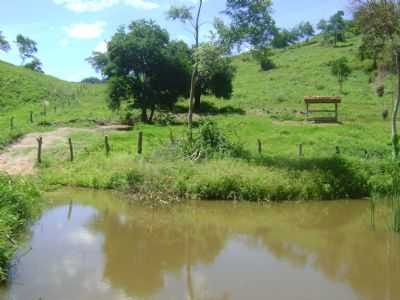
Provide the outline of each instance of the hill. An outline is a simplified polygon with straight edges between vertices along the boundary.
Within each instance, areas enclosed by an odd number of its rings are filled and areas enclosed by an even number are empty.
[[[51,76],[32,71],[26,68],[12,65],[5,62],[0,61],[0,128],[2,129],[0,135],[0,147],[8,144],[23,134],[30,132],[48,130],[55,127],[68,125],[71,126],[78,126],[87,125],[96,121],[112,119],[112,114],[108,109],[104,97],[104,86],[92,86],[66,82]],[[33,121],[31,123],[31,112],[33,113],[32,117]]]
[[[244,198],[249,200],[262,199],[321,199],[354,198],[369,195],[373,190],[388,191],[390,187],[388,160],[391,154],[390,139],[390,122],[382,120],[383,102],[390,109],[393,94],[391,76],[386,81],[386,93],[383,99],[378,99],[370,82],[371,74],[367,71],[369,62],[360,62],[358,55],[359,38],[353,38],[335,48],[321,45],[316,40],[275,51],[273,58],[276,68],[264,73],[248,54],[233,58],[237,68],[233,99],[226,101],[204,96],[202,117],[207,117],[215,123],[220,133],[243,150],[241,157],[222,157],[195,164],[175,155],[171,159],[169,143],[172,137],[180,141],[186,131],[184,122],[187,100],[180,101],[173,115],[159,113],[153,125],[135,124],[133,131],[112,133],[110,137],[112,151],[110,157],[105,157],[103,132],[77,133],[72,137],[79,146],[74,164],[68,163],[68,151],[65,147],[47,156],[41,170],[44,182],[51,185],[56,184],[114,188],[144,188],[147,192],[149,184],[156,191],[167,189],[170,194],[187,195],[210,199]],[[26,95],[11,102],[17,107],[14,111],[23,112],[25,121],[27,112],[25,103],[36,105],[40,112],[42,108],[41,96],[30,97],[29,95],[47,95],[52,90],[63,91],[50,98],[50,106],[64,107],[48,114],[45,124],[50,123],[50,127],[28,124],[22,131],[47,130],[57,126],[87,126],[101,120],[112,120],[118,118],[118,114],[110,113],[105,104],[106,90],[104,85],[90,85],[85,88],[5,64],[0,64],[3,74],[16,78],[7,82],[24,81],[17,86],[28,86],[33,89],[32,93],[27,89],[7,88],[8,92],[20,95],[26,91]],[[340,106],[340,124],[317,124],[305,122],[303,96],[308,95],[339,95],[339,87],[335,77],[330,74],[329,62],[343,56],[348,58],[353,73],[344,86],[343,102]],[[136,137],[139,130],[144,133],[144,155],[135,155]],[[1,127],[7,128],[12,111],[3,112]],[[71,91],[77,95],[72,105],[64,104]],[[298,144],[303,145],[303,157],[298,159]],[[263,154],[258,153],[258,141],[262,142]],[[131,182],[131,178],[140,178],[139,182]],[[196,130],[195,135],[199,136],[201,131]]]

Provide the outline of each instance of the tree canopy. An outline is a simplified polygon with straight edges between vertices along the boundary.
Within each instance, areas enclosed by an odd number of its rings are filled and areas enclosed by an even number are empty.
[[[4,36],[1,30],[0,32],[0,51],[8,52],[10,49],[11,51],[11,47],[9,43]]]
[[[170,108],[177,101],[180,96],[187,96],[190,84],[190,51],[184,42],[171,42],[167,32],[151,21],[141,20],[130,23],[127,30],[121,27],[109,42],[107,54],[110,62],[102,69],[109,79],[109,90],[110,105],[115,108],[119,107],[122,101],[128,100],[130,105],[141,110],[142,121],[147,122],[152,121],[154,111],[158,108]],[[150,109],[150,115],[147,114]]]
[[[344,11],[339,11],[332,16],[331,16],[329,20],[321,20],[317,26],[319,30],[321,30],[323,38],[325,42],[332,43],[335,47],[337,44],[337,42],[345,42],[346,21],[344,18]]]
[[[33,40],[20,34],[16,37],[16,42],[22,61],[23,64],[27,59],[34,58],[34,56],[38,51],[37,47],[37,43]]]
[[[37,72],[44,73],[43,69],[41,68],[43,67],[42,63],[38,58],[34,57],[33,57],[32,61],[24,65],[24,67],[25,67],[32,70]]]
[[[225,25],[221,20],[217,20],[216,25],[217,30],[225,44],[228,44],[229,48],[246,44],[256,48],[263,48],[269,45],[274,35],[275,29],[276,29],[275,22],[272,16],[272,0],[266,0],[255,1],[249,0],[227,0],[224,12],[230,19],[231,23],[229,25]]]

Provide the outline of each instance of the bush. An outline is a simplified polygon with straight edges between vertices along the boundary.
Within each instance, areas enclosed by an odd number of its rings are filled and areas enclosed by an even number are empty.
[[[13,179],[6,175],[0,174],[0,281],[4,281],[7,277],[7,267],[8,263],[16,249],[16,239],[19,233],[24,230],[25,226],[39,211],[39,202],[40,196],[38,190],[31,184],[21,179]]]
[[[267,71],[275,68],[276,67],[274,63],[271,58],[272,54],[270,49],[268,48],[263,48],[265,49],[255,50],[252,53],[252,54],[254,58],[259,64],[261,68],[263,71]]]
[[[198,131],[193,136],[191,140],[188,138],[181,139],[176,145],[175,150],[184,158],[190,158],[194,160],[215,158],[234,157],[242,157],[246,156],[245,150],[244,150],[242,145],[238,143],[234,143],[229,140],[223,131],[219,128],[215,122],[210,119],[201,120]]]

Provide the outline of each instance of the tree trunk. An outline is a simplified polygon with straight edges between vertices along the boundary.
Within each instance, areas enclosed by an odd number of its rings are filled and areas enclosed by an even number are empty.
[[[393,112],[392,117],[392,139],[393,153],[393,157],[394,159],[398,159],[399,154],[400,150],[399,145],[399,140],[397,126],[397,119],[400,106],[400,51],[396,51],[395,55],[396,63],[396,70],[398,83],[397,90],[397,98],[394,104]]]
[[[194,104],[194,111],[198,113],[200,113],[201,107],[201,94],[202,96],[201,86],[198,84],[197,84],[195,89]]]
[[[152,105],[150,115],[148,121],[151,123],[153,120],[154,115],[155,111],[155,105]]]
[[[194,101],[195,91],[197,83],[198,77],[198,64],[196,60],[192,74],[190,95],[189,104],[188,121],[189,135],[190,141],[192,138],[193,116],[194,106]],[[198,49],[199,45],[199,25],[201,10],[202,10],[203,0],[199,0],[199,5],[197,13],[196,21],[195,26],[195,49]]]
[[[147,108],[142,108],[141,111],[141,121],[144,123],[148,123],[147,110]]]

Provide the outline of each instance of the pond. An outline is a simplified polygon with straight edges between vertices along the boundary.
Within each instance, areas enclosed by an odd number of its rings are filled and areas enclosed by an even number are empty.
[[[383,230],[373,231],[369,225],[369,206],[367,201],[351,201],[308,203],[291,203],[267,205],[220,202],[193,202],[168,208],[151,208],[133,204],[116,193],[67,189],[49,194],[48,198],[55,201],[32,227],[28,241],[18,252],[13,264],[11,281],[0,292],[0,299],[15,300],[122,300],[148,299],[179,300],[194,299],[198,300],[259,299],[286,300],[335,300],[340,299],[391,300],[400,299],[400,237]]]

